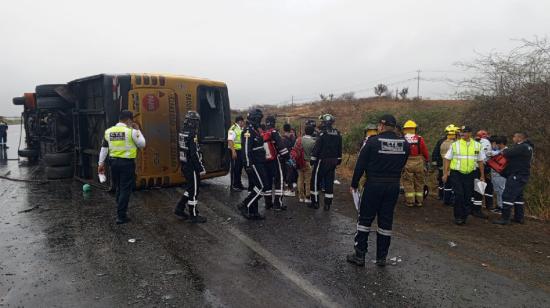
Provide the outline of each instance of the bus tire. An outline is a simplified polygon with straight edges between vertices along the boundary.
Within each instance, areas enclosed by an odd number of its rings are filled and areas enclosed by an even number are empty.
[[[25,97],[14,97],[12,100],[13,104],[16,105],[24,105],[25,103]]]
[[[59,97],[38,97],[37,100],[37,109],[63,109],[70,108],[71,104],[62,98],[58,96]]]
[[[53,153],[45,154],[43,159],[46,165],[51,167],[64,166],[68,166],[72,165],[73,153],[71,152],[67,152],[69,153]]]
[[[47,179],[61,179],[72,178],[73,176],[74,170],[73,166],[59,166],[55,167],[49,166],[45,168],[45,171]]]
[[[63,86],[65,86],[65,84],[43,84],[45,85],[40,85],[36,86],[35,91],[37,97],[59,97],[59,94],[54,90],[57,88]]]
[[[30,158],[34,158],[38,157],[39,154],[37,150],[33,149],[22,149],[18,150],[18,155],[21,157]]]

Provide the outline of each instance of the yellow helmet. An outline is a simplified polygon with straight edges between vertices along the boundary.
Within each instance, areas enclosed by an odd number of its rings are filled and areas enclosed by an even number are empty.
[[[460,129],[453,124],[449,124],[445,129],[445,132],[448,133],[453,133],[453,132],[455,133]]]
[[[415,128],[415,129],[417,128],[417,124],[413,121],[411,120],[407,120],[409,121],[406,121],[403,127],[404,129],[407,128]]]

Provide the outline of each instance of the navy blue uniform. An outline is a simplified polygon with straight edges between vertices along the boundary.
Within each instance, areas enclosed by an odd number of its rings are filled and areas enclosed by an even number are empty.
[[[245,170],[249,176],[249,180],[253,185],[253,189],[243,201],[241,206],[244,207],[240,210],[246,210],[247,214],[253,216],[258,216],[258,199],[265,193],[266,185],[266,170],[265,172],[266,154],[263,138],[259,131],[249,124],[242,132],[242,138],[244,162]]]
[[[317,139],[312,151],[310,163],[313,163],[312,178],[310,185],[310,191],[311,195],[312,207],[318,208],[320,199],[319,195],[322,186],[324,190],[324,197],[325,209],[329,208],[332,203],[333,197],[333,188],[335,177],[336,166],[340,164],[342,159],[342,138],[338,130],[331,127],[323,130]]]
[[[442,179],[443,173],[443,160],[441,154],[441,148],[440,150],[442,143],[448,138],[444,137],[440,139],[439,139],[435,146],[433,151],[432,152],[432,161],[435,162],[438,169],[438,173],[437,177],[438,183],[438,197],[439,201],[444,199],[445,184]],[[449,188],[446,189],[450,189],[450,186]]]
[[[372,223],[377,216],[378,218],[377,243],[377,260],[386,258],[391,240],[394,208],[399,195],[401,173],[406,163],[410,150],[409,145],[405,139],[397,136],[394,132],[384,132],[378,135],[370,137],[361,150],[355,168],[352,180],[351,187],[357,189],[361,177],[366,173],[367,180],[361,197],[359,215],[355,240],[355,248],[358,253],[365,254],[367,250],[367,242]]]
[[[528,181],[530,174],[531,161],[533,156],[533,145],[528,141],[526,141],[504,150],[503,155],[508,159],[508,164],[504,172],[507,178],[505,187],[502,198],[503,202],[503,210],[502,214],[504,219],[509,219],[511,214],[511,208],[514,207],[514,221],[518,222],[522,222],[524,218],[524,202],[523,191]]]
[[[184,211],[186,203],[189,207],[189,211],[192,217],[197,216],[198,212],[197,208],[200,183],[200,175],[207,173],[202,162],[202,156],[194,129],[184,130],[179,133],[179,138],[178,142],[179,150],[179,159],[181,163],[181,171],[186,180],[185,191],[177,205],[177,211]]]

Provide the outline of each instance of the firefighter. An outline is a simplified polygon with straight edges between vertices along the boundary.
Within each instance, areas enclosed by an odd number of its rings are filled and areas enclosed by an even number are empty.
[[[197,132],[200,122],[200,115],[195,111],[188,111],[183,124],[183,128],[179,134],[178,142],[179,152],[179,159],[181,163],[181,170],[186,182],[185,191],[176,206],[174,213],[182,219],[186,219],[190,217],[192,223],[205,223],[207,219],[199,215],[198,206],[198,198],[200,183],[200,177],[206,173],[202,160],[202,156],[198,142],[197,136]],[[189,215],[184,212],[187,204],[189,211]]]
[[[383,267],[386,263],[386,259],[391,240],[394,209],[399,196],[401,174],[410,151],[409,146],[405,138],[397,136],[395,131],[396,119],[391,115],[383,115],[378,126],[379,134],[370,138],[360,152],[355,168],[350,189],[353,194],[357,191],[359,180],[366,172],[367,180],[361,197],[355,244],[355,252],[347,256],[347,261],[358,266],[364,266],[368,245],[368,238],[373,221],[377,216],[377,237],[376,264]]]
[[[269,209],[273,207],[277,211],[286,210],[287,207],[283,204],[283,190],[284,186],[283,167],[286,166],[286,162],[289,158],[289,151],[275,127],[276,123],[276,118],[271,115],[266,117],[265,123],[266,129],[262,134],[266,155],[265,169],[266,173],[266,180],[264,184],[265,188],[264,196],[265,204],[265,208]],[[272,191],[274,184],[275,186],[275,192]]]
[[[116,191],[117,213],[116,224],[124,224],[130,221],[127,215],[129,199],[132,190],[135,184],[135,160],[138,148],[144,148],[146,144],[144,136],[140,131],[139,125],[133,121],[133,112],[126,110],[122,110],[119,115],[119,123],[105,131],[104,138],[100,152],[98,166],[98,174],[105,174],[105,161],[108,155],[113,183]]]
[[[364,130],[364,137],[361,147],[364,146],[369,138],[369,137],[374,136],[378,134],[377,125],[371,123],[366,126]]]
[[[481,144],[471,138],[472,129],[468,126],[462,126],[461,131],[461,138],[453,143],[445,155],[443,180],[445,183],[449,180],[454,192],[454,212],[455,224],[460,225],[464,225],[469,214],[476,216],[480,216],[481,208],[472,207],[471,198],[473,198],[475,173],[476,165],[480,170],[480,180],[485,182],[484,165],[485,155],[481,148]]]
[[[242,173],[243,166],[242,143],[241,145],[242,130],[245,124],[243,116],[236,116],[235,123],[228,129],[228,147],[231,152],[231,172],[230,189],[234,191],[240,191],[244,190],[241,177]]]
[[[429,159],[429,153],[423,138],[417,134],[417,125],[413,120],[408,120],[403,127],[404,136],[410,146],[410,154],[406,163],[403,175],[403,184],[405,192],[406,206],[411,207],[416,206],[420,207],[423,206],[425,177],[425,166]]]
[[[324,192],[324,210],[329,211],[333,200],[333,189],[336,167],[341,164],[342,156],[342,138],[338,130],[332,127],[336,119],[330,114],[325,114],[320,117],[322,124],[319,136],[316,141],[315,145],[312,152],[310,163],[313,167],[312,174],[312,180],[310,185],[311,195],[311,203],[308,207],[319,209],[321,184],[323,186]]]
[[[490,168],[485,164],[485,172],[486,181],[487,185],[485,189],[484,194],[474,191],[473,202],[475,208],[483,206],[483,199],[485,199],[485,205],[488,210],[493,210],[493,187],[492,182],[490,178]],[[488,138],[490,137],[486,130],[479,130],[476,134],[476,141],[480,142],[483,151],[485,155],[485,163],[492,155],[492,147],[491,143]],[[476,172],[475,174],[477,180],[480,176],[480,170],[476,168]],[[488,216],[483,213],[482,218],[488,218]]]
[[[438,185],[438,200],[444,200],[444,184],[442,180],[443,168],[443,163],[442,156],[440,151],[441,145],[447,138],[447,132],[450,127],[455,125],[451,124],[445,128],[443,137],[438,140],[432,152],[432,166],[437,167],[438,171],[437,177]]]
[[[448,151],[452,144],[456,141],[459,128],[452,124],[450,124],[445,128],[446,134],[446,141],[442,142],[438,151],[439,153],[439,160],[443,161],[445,155]],[[444,205],[451,206],[453,199],[453,190],[450,181],[445,182],[447,183],[443,183],[443,198],[442,198]],[[441,176],[443,175],[443,171],[441,167]],[[436,159],[433,156],[432,159]]]
[[[253,190],[249,192],[248,196],[243,200],[239,207],[241,213],[245,218],[253,220],[261,220],[266,218],[258,212],[258,199],[265,193],[266,173],[265,169],[266,157],[266,152],[264,146],[264,142],[260,130],[261,121],[263,117],[261,109],[254,109],[248,113],[247,117],[248,125],[242,132],[242,137],[244,152],[243,151],[245,169],[250,177],[249,178],[253,185]]]
[[[514,217],[512,221],[520,224],[524,224],[524,204],[523,191],[529,179],[530,174],[531,162],[533,157],[534,145],[528,139],[526,132],[516,132],[513,137],[515,145],[509,148],[503,150],[502,155],[508,160],[508,164],[504,171],[507,177],[506,183],[502,197],[503,203],[501,218],[492,222],[496,224],[507,225],[511,223],[511,210],[514,206]]]

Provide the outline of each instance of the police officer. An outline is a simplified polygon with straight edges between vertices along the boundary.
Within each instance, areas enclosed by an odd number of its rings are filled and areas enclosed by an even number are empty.
[[[266,176],[264,197],[265,201],[265,208],[269,209],[273,207],[277,211],[286,210],[287,207],[283,204],[283,191],[284,185],[283,170],[283,166],[286,166],[286,162],[289,158],[289,153],[288,149],[285,145],[281,136],[275,127],[276,123],[276,116],[268,115],[265,120],[266,130],[261,133],[264,141],[266,152],[266,162],[265,164]],[[274,195],[272,189],[274,184],[275,188]]]
[[[523,192],[530,175],[531,162],[533,155],[534,145],[528,139],[526,132],[516,132],[513,137],[515,145],[502,151],[504,157],[508,160],[508,164],[504,171],[505,175],[507,176],[505,188],[502,197],[503,208],[500,220],[493,221],[494,224],[506,225],[510,224],[511,212],[512,207],[514,207],[514,222],[524,224],[524,203]]]
[[[368,238],[372,223],[378,215],[376,263],[379,267],[385,265],[391,239],[394,209],[399,196],[401,173],[406,163],[410,151],[408,142],[402,137],[398,137],[395,131],[396,119],[391,115],[383,115],[380,119],[378,126],[380,134],[370,137],[366,144],[361,150],[355,168],[350,189],[352,193],[357,191],[360,178],[366,173],[367,180],[361,197],[359,215],[355,240],[355,252],[347,256],[347,261],[358,266],[364,266],[368,245]]]
[[[471,138],[472,128],[464,125],[461,129],[461,138],[453,143],[445,155],[444,166],[444,173],[441,179],[446,183],[449,179],[454,192],[454,212],[455,224],[460,225],[464,225],[469,214],[477,217],[484,218],[484,216],[481,212],[481,206],[476,206],[472,204],[474,188],[475,171],[477,166],[480,171],[480,180],[485,182],[484,167],[484,162],[485,156],[480,143]]]
[[[258,199],[265,193],[266,173],[265,169],[266,153],[264,146],[264,142],[260,130],[260,126],[263,116],[262,111],[258,109],[253,109],[247,116],[248,126],[243,130],[242,137],[244,152],[243,151],[245,169],[253,186],[253,190],[249,192],[248,196],[243,200],[239,207],[242,215],[247,219],[256,220],[261,220],[266,218],[258,212]]]
[[[322,124],[319,136],[312,151],[310,163],[313,167],[312,174],[312,180],[310,185],[311,195],[311,203],[308,207],[319,209],[321,184],[324,189],[324,210],[329,210],[333,200],[333,189],[336,167],[341,164],[342,156],[342,138],[338,130],[332,127],[336,119],[330,114],[325,114],[320,117]]]
[[[98,173],[105,174],[105,159],[109,156],[110,166],[112,177],[112,181],[116,191],[117,215],[116,224],[123,224],[130,221],[127,215],[128,205],[131,191],[135,183],[135,160],[138,148],[144,148],[146,144],[144,136],[140,131],[139,125],[133,121],[133,113],[127,110],[122,110],[119,115],[119,123],[105,131],[104,138],[99,158],[98,169]]]
[[[241,178],[242,174],[243,165],[242,144],[241,145],[242,130],[244,126],[244,118],[240,115],[236,117],[235,122],[228,130],[228,146],[231,152],[231,189],[235,191],[239,191],[244,190]]]
[[[200,122],[200,115],[195,111],[188,111],[183,124],[183,128],[179,134],[178,142],[179,152],[179,159],[181,163],[181,170],[186,181],[186,188],[184,193],[175,208],[175,214],[183,219],[191,218],[191,223],[205,223],[207,219],[199,215],[198,208],[198,199],[200,180],[200,176],[205,174],[206,170],[202,162],[202,156],[198,142],[197,136],[197,132]],[[185,212],[185,208],[188,204],[189,212],[189,216]]]

